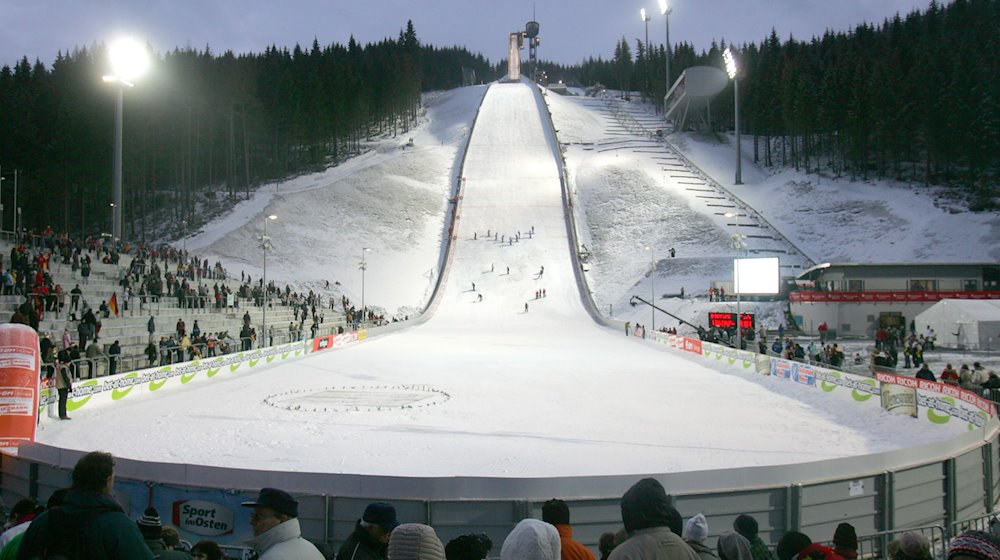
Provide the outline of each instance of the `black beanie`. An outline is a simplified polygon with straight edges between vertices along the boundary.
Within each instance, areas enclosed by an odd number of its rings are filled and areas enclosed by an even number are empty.
[[[631,533],[637,530],[653,527],[669,527],[669,513],[670,505],[664,488],[660,482],[652,478],[645,478],[633,485],[623,496],[621,502],[622,519],[626,531]]]

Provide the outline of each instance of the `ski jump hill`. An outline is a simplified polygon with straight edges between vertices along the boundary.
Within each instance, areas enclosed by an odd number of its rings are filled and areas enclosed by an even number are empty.
[[[831,404],[830,397],[769,376],[736,373],[717,364],[630,337],[595,321],[574,263],[558,143],[539,90],[525,82],[491,85],[482,101],[466,151],[442,275],[424,323],[389,331],[361,343],[252,371],[225,370],[209,383],[196,383],[75,414],[73,421],[51,424],[29,450],[35,458],[56,455],[48,464],[70,466],[83,450],[104,449],[119,457],[120,492],[166,511],[187,499],[237,506],[265,486],[280,487],[303,496],[303,532],[311,538],[336,541],[349,535],[358,513],[371,498],[394,501],[403,520],[434,524],[443,540],[471,531],[487,531],[497,544],[518,519],[536,514],[544,498],[563,497],[587,513],[574,517],[577,537],[588,544],[620,524],[619,496],[640,477],[653,474],[672,492],[687,492],[676,504],[684,515],[705,511],[714,527],[727,527],[738,512],[758,513],[764,535],[802,527],[800,514],[809,503],[839,504],[847,498],[847,478],[857,478],[857,509],[847,518],[862,530],[874,527],[875,490],[886,485],[875,478],[894,465],[919,465],[909,482],[940,496],[940,468],[960,453],[971,462],[982,459],[982,432],[951,439],[905,417]],[[814,523],[829,535],[835,527],[825,518]],[[242,523],[235,537],[248,533]]]

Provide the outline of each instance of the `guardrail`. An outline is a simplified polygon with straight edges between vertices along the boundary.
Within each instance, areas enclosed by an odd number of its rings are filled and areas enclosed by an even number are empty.
[[[632,133],[643,135],[648,139],[663,143],[676,157],[684,163],[688,170],[696,175],[702,180],[724,194],[743,211],[750,215],[753,219],[766,226],[771,231],[778,241],[787,246],[804,261],[804,269],[817,264],[807,254],[785,236],[764,217],[745,202],[705,172],[676,148],[665,135],[658,135],[648,130],[631,115],[628,110],[616,103],[607,92],[603,92],[602,99],[615,116],[619,123]]]

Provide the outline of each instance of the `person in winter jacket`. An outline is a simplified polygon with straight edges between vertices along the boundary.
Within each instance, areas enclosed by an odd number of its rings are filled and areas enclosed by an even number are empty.
[[[630,538],[612,551],[609,560],[699,560],[698,556],[692,548],[685,543],[679,535],[673,533],[669,527],[669,514],[670,506],[664,489],[660,482],[652,478],[645,478],[633,485],[623,496],[621,500],[622,520]]]
[[[846,560],[853,560],[857,558],[858,554],[858,541],[855,528],[850,523],[842,522],[836,528],[833,539],[834,548],[835,552]]]
[[[146,545],[136,525],[124,512],[122,507],[111,494],[113,490],[115,461],[111,454],[95,451],[83,456],[75,465],[72,474],[72,487],[66,495],[62,507],[50,509],[37,517],[24,534],[17,557],[22,560],[61,553],[69,557],[86,553],[88,557],[116,560],[154,560],[153,554]],[[86,550],[72,550],[73,544],[82,542],[86,544]]]
[[[158,511],[152,507],[148,507],[140,518],[136,523],[138,528],[144,539],[146,544],[153,553],[156,560],[183,560],[192,558],[189,555],[181,551],[172,550],[168,548],[163,538],[163,528]]]
[[[578,541],[572,538],[572,528],[570,524],[570,513],[567,505],[563,500],[553,499],[543,503],[542,514],[542,521],[555,526],[560,538],[561,560],[596,560],[593,553]]]
[[[688,520],[685,526],[683,537],[685,542],[696,552],[701,560],[718,560],[718,557],[713,549],[705,545],[704,541],[708,536],[708,529],[707,520],[703,514],[699,513]]]
[[[367,506],[361,519],[357,520],[355,530],[341,546],[336,556],[337,560],[387,560],[387,544],[394,529],[399,526],[394,506],[384,502],[374,502]]]
[[[255,508],[249,520],[255,537],[247,542],[259,560],[325,560],[323,556],[313,544],[301,537],[301,531],[298,519],[298,502],[288,493],[276,488],[262,488],[256,501],[242,502],[242,506]]]
[[[750,544],[751,552],[753,560],[772,560],[773,556],[767,546],[759,536],[759,525],[755,518],[746,514],[741,514],[734,520],[733,529],[747,540]]]
[[[500,560],[559,560],[561,557],[559,532],[551,524],[535,519],[524,519],[518,523],[504,541],[501,547]]]
[[[465,534],[449,541],[445,547],[445,555],[447,560],[483,560],[487,558],[493,545],[491,539],[485,534]]]
[[[389,560],[445,560],[445,549],[433,528],[427,525],[412,523],[398,525],[392,532],[388,543],[387,552]]]
[[[30,523],[39,511],[40,506],[35,500],[29,497],[19,500],[10,511],[8,525],[5,525],[6,529],[0,535],[0,550],[16,536],[26,531]]]

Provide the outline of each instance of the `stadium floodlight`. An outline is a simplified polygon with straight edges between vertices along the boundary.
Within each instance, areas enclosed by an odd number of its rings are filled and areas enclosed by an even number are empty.
[[[728,46],[724,51],[723,55],[726,66],[727,73],[734,84],[734,108],[735,114],[734,121],[736,141],[736,160],[735,185],[742,185],[741,166],[740,131],[738,82],[739,84],[739,68],[736,60],[730,48]]]
[[[654,256],[654,249],[650,246],[646,246],[645,249],[650,252],[650,272],[651,294],[650,298],[651,314],[651,329],[650,334],[655,333],[655,274],[656,270]]]
[[[640,8],[640,14],[641,18],[645,25],[645,41],[644,45],[645,59],[645,82],[646,90],[649,91],[649,69],[650,67],[649,62],[650,58],[649,37],[648,28],[651,17],[646,12],[645,8]]]
[[[737,300],[736,337],[736,349],[742,349],[742,326],[741,303],[741,295],[739,287],[740,273],[740,255],[744,245],[742,237],[739,231],[739,211],[734,212],[726,212],[723,216],[735,218],[735,224],[736,232],[732,237],[732,245],[736,253],[736,258],[734,258],[734,274],[733,291],[736,295]]]
[[[361,308],[362,318],[362,322],[364,321],[365,311],[365,272],[367,267],[366,254],[367,252],[371,251],[371,248],[365,247],[362,250],[362,259],[360,265],[360,269],[362,273],[362,304]]]
[[[263,273],[262,278],[263,300],[263,307],[261,328],[261,332],[259,336],[259,340],[270,342],[267,332],[267,327],[266,316],[268,305],[268,296],[266,272],[266,263],[267,251],[271,249],[270,237],[267,234],[267,225],[269,221],[278,219],[276,215],[272,214],[267,216],[264,220],[264,232],[261,238],[261,248],[263,252]]]
[[[672,11],[672,8],[668,6],[667,0],[659,0],[660,13],[665,17],[666,34],[665,37],[665,96],[670,90],[671,85],[670,74],[670,65],[671,49],[669,37],[669,17]],[[664,105],[664,114],[668,108]],[[664,96],[664,103],[666,102],[666,98]]]
[[[118,83],[118,92],[116,106],[113,182],[113,238],[116,243],[122,238],[122,137],[124,88],[134,86],[134,80],[146,72],[149,66],[149,57],[145,47],[136,40],[129,38],[121,38],[112,43],[109,48],[109,58],[113,74],[103,76],[103,81]]]

